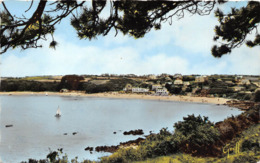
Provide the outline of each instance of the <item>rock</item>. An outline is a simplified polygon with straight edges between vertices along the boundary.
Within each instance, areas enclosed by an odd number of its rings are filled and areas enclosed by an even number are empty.
[[[11,127],[13,127],[12,123],[11,125],[7,125],[5,126],[6,128]]]
[[[75,135],[78,133],[76,132],[71,133],[74,135]]]
[[[95,149],[95,151],[99,152],[103,151],[101,152],[108,152],[112,153],[116,151],[118,148],[118,146],[97,146]]]
[[[91,147],[86,147],[85,150],[85,151],[89,150],[92,154],[93,149],[95,148]]]
[[[132,140],[125,142],[122,143],[121,141],[120,146],[126,146],[137,145],[142,141],[146,139],[143,138],[139,138],[135,140]]]
[[[64,135],[67,135],[67,133],[64,133]]]
[[[95,151],[100,152],[108,152],[113,153],[117,151],[120,147],[128,147],[134,145],[139,145],[140,143],[141,142],[146,139],[142,138],[139,138],[135,140],[131,140],[126,142],[120,142],[120,145],[114,146],[97,146],[95,149]],[[87,148],[85,150],[89,148],[87,146]]]
[[[113,134],[116,134],[116,132],[113,132]]]
[[[126,131],[122,134],[126,135],[143,135],[144,133],[142,129],[137,129],[139,130],[134,130]]]

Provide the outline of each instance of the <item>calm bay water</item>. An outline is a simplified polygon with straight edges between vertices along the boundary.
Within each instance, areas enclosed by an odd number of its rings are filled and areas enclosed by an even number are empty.
[[[124,136],[122,132],[137,129],[143,129],[145,134],[149,134],[150,130],[157,134],[161,128],[166,127],[173,132],[173,124],[189,114],[208,116],[210,121],[217,122],[222,120],[231,115],[237,115],[241,113],[238,109],[210,104],[202,104],[178,102],[157,101],[132,99],[120,99],[81,97],[59,96],[35,96],[0,96],[1,100],[0,111],[0,161],[9,163],[25,161],[29,158],[42,159],[49,153],[49,149],[54,150],[60,148],[72,158],[78,156],[80,161],[87,159],[95,160],[102,156],[109,155],[109,153],[95,153],[91,154],[84,150],[87,146],[114,145],[130,140],[136,139],[141,136]],[[58,106],[61,108],[62,116],[59,118],[54,117]],[[13,127],[6,128],[5,125],[13,124]],[[74,136],[72,132],[78,132]]]

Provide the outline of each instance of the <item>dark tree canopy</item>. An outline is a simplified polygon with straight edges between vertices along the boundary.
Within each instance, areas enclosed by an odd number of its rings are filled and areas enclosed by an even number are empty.
[[[1,53],[5,53],[10,48],[21,47],[22,49],[42,47],[38,42],[40,39],[46,40],[46,35],[49,34],[53,35],[55,31],[55,25],[70,15],[71,17],[71,24],[76,30],[80,39],[92,39],[99,35],[105,36],[114,28],[117,34],[118,30],[124,34],[128,34],[137,38],[142,37],[153,28],[160,29],[162,22],[170,21],[174,15],[180,18],[184,17],[184,13],[187,12],[192,14],[207,15],[212,11],[217,1],[200,2],[202,1],[151,1],[147,2],[141,1],[116,1],[92,0],[91,2],[71,0],[63,1],[58,0],[49,2],[45,0],[35,1],[31,0],[31,4],[26,12],[32,10],[32,3],[38,3],[38,6],[33,13],[31,17],[28,18],[24,17],[17,17],[10,13],[4,1],[1,2],[1,7],[4,9],[0,12],[2,21],[0,33],[2,50]],[[100,16],[105,7],[110,7],[110,13],[104,18]],[[53,39],[49,46],[55,48],[57,42]]]
[[[42,47],[38,42],[40,40],[46,40],[46,37],[49,33],[52,37],[50,44],[51,49],[56,47],[57,43],[54,39],[53,34],[55,31],[55,25],[70,15],[71,21],[71,25],[75,28],[80,39],[93,39],[100,35],[105,36],[113,29],[116,33],[121,32],[125,35],[129,35],[137,38],[141,38],[152,29],[158,30],[161,29],[161,24],[166,22],[173,23],[173,17],[180,19],[184,17],[185,14],[209,15],[216,5],[216,3],[223,3],[223,0],[209,1],[155,1],[155,0],[147,2],[143,1],[126,1],[128,0],[116,1],[112,0],[108,1],[103,0],[81,1],[72,0],[62,1],[58,0],[54,1],[49,1],[43,0],[37,1],[31,0],[31,4],[25,12],[33,10],[33,3],[38,3],[36,8],[31,17],[18,17],[10,13],[4,1],[1,2],[2,9],[0,12],[2,23],[0,33],[2,50],[0,54],[4,53],[9,49],[19,47],[23,49]],[[259,14],[257,15],[259,7],[259,3],[250,1],[249,6],[253,6],[242,10],[244,11],[248,8],[251,17],[250,21],[255,15],[255,19],[249,22],[257,27],[259,20]],[[229,24],[228,21],[223,21],[229,16],[220,16],[219,20],[221,24],[218,31],[216,31],[216,39],[223,36],[224,41],[226,36],[224,31],[221,26],[226,23]],[[223,51],[223,45],[219,48],[215,46],[212,51],[213,55],[219,57],[219,51]],[[255,28],[251,24],[251,28],[247,30],[242,29],[242,37]],[[254,46],[259,44],[259,35],[254,42],[248,42],[248,45]],[[107,6],[111,11],[104,17],[101,16]],[[237,23],[241,21],[248,21],[241,16],[236,19]],[[230,44],[224,44],[224,46],[231,49],[237,46]],[[238,12],[241,10],[234,10],[234,11]],[[221,12],[217,10],[216,14]],[[237,37],[237,35],[232,36]],[[224,49],[224,51],[229,51]]]
[[[232,11],[226,15],[220,10],[218,8],[215,13],[215,14],[218,18],[220,25],[216,26],[215,29],[215,34],[216,34],[214,38],[215,42],[221,38],[222,40],[221,45],[219,46],[215,45],[212,49],[212,54],[216,57],[220,57],[225,54],[230,53],[232,49],[240,46],[245,42],[250,47],[259,46],[260,44],[260,36],[257,30],[257,26],[259,25],[260,19],[260,2],[249,1],[247,7],[243,7],[239,9],[232,8]],[[254,31],[255,29],[255,39],[252,41],[247,41],[245,40],[248,35]]]

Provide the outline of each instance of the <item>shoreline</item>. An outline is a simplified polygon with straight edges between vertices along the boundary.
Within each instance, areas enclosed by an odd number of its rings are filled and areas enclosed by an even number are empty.
[[[228,103],[226,102],[231,100],[230,99],[211,97],[203,97],[183,96],[178,95],[170,96],[158,96],[139,94],[121,94],[117,92],[100,93],[88,94],[81,92],[68,92],[64,93],[56,92],[0,92],[0,95],[12,95],[16,96],[31,95],[35,95],[54,96],[69,96],[76,97],[74,96],[87,97],[95,97],[108,98],[127,99],[135,99],[152,100],[167,101],[186,102],[198,103],[215,104],[222,105]]]

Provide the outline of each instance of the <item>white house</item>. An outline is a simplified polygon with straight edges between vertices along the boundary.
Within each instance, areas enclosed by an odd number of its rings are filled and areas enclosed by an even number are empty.
[[[182,79],[182,77],[183,79],[182,74],[175,74],[173,77],[173,78],[178,79]]]
[[[260,82],[252,82],[252,84],[257,85],[255,86],[260,87]]]
[[[145,88],[133,87],[132,89],[132,93],[148,93],[149,91],[149,89]]]
[[[154,75],[149,75],[148,78],[151,79],[156,79],[156,76]]]
[[[232,90],[237,92],[240,91],[245,91],[246,90],[245,87],[239,86],[235,86],[230,88],[232,89]]]
[[[156,95],[167,96],[169,95],[169,93],[167,89],[165,88],[157,88],[156,91]]]
[[[59,91],[61,92],[69,92],[69,90],[65,88],[64,88]]]
[[[187,82],[183,82],[184,87],[185,86],[189,86],[190,84],[190,82],[186,81]]]
[[[124,87],[123,91],[132,91],[132,85],[130,84],[126,84],[125,89]]]
[[[174,85],[182,85],[183,83],[183,81],[181,79],[177,79],[174,81]]]
[[[152,90],[161,89],[162,87],[163,86],[158,84],[156,85],[152,85]]]
[[[250,85],[251,84],[249,80],[250,79],[241,79],[241,81],[237,84],[246,85]]]
[[[195,82],[200,83],[206,82],[205,81],[205,76],[196,76],[195,78]]]
[[[171,81],[173,80],[169,77],[165,77],[165,80],[167,81]]]

